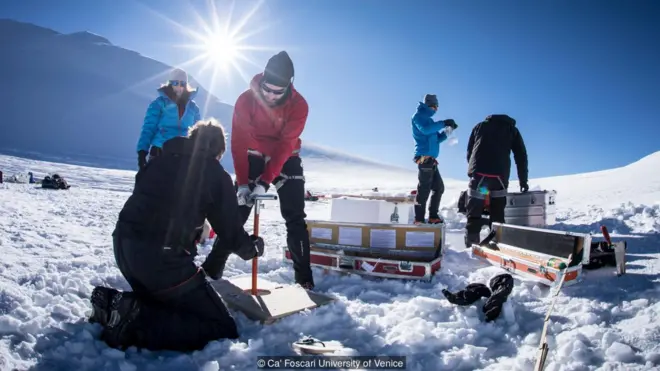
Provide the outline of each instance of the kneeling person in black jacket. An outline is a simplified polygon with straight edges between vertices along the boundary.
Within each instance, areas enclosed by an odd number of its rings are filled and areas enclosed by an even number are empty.
[[[481,227],[485,224],[482,219],[486,198],[489,202],[488,213],[490,218],[488,222],[489,228],[491,222],[505,223],[506,196],[509,182],[511,162],[510,157],[512,151],[516,163],[521,192],[528,192],[528,161],[526,149],[522,136],[516,126],[516,120],[507,115],[497,114],[489,116],[474,127],[468,142],[467,153],[469,183],[468,198],[466,206],[467,216],[465,243],[468,248],[473,244],[479,243]]]
[[[201,349],[210,341],[223,338],[238,338],[237,327],[221,298],[206,280],[206,275],[216,280],[221,274],[226,256],[234,252],[246,261],[263,254],[264,245],[262,239],[247,234],[239,220],[238,205],[231,177],[218,162],[225,151],[225,131],[219,123],[200,121],[190,129],[188,137],[176,137],[164,143],[162,154],[151,161],[137,173],[134,191],[121,210],[113,237],[115,259],[120,270],[132,288],[133,292],[122,292],[106,287],[95,287],[91,299],[94,312],[89,322],[98,322],[104,327],[102,338],[110,347],[125,349],[130,346],[152,350],[191,351]],[[218,236],[210,253],[200,268],[193,261],[206,218]]]

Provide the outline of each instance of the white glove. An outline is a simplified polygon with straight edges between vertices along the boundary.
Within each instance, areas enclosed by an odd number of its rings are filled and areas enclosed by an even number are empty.
[[[251,192],[248,185],[243,185],[238,187],[237,193],[238,205],[241,206],[249,206],[248,203],[248,199],[250,196]]]
[[[261,185],[257,185],[252,192],[250,196],[251,199],[254,199],[254,197],[259,196],[266,194],[266,192],[265,187]]]
[[[450,136],[453,131],[453,128],[450,126],[448,126],[444,128],[444,130],[447,136]]]

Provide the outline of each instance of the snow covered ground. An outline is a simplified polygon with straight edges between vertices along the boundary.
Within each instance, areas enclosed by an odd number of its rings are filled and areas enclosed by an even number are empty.
[[[451,231],[447,236],[450,247],[441,271],[431,283],[368,280],[357,276],[315,275],[319,290],[337,295],[341,301],[264,326],[247,320],[241,313],[235,313],[242,334],[238,341],[214,341],[202,351],[191,354],[116,351],[97,340],[101,328],[84,321],[91,308],[88,299],[93,287],[100,284],[129,289],[114,263],[110,236],[118,213],[129,194],[134,180],[134,172],[98,169],[0,156],[0,169],[7,176],[32,170],[37,178],[56,171],[73,185],[69,191],[44,190],[29,184],[0,184],[0,370],[254,370],[257,355],[293,355],[289,344],[303,335],[342,342],[351,355],[408,355],[408,370],[533,370],[543,319],[549,303],[549,289],[519,280],[499,320],[486,324],[480,311],[483,301],[464,309],[447,303],[440,289],[458,290],[471,282],[485,282],[502,270],[470,259],[462,244],[460,230],[465,221],[454,212],[455,200],[466,182],[447,180],[443,206]],[[558,228],[597,233],[601,222],[607,226],[614,236],[625,235],[629,241],[628,274],[619,278],[609,275],[588,276],[581,285],[565,288],[558,299],[548,334],[550,349],[546,370],[653,370],[660,366],[660,174],[649,169],[660,169],[660,152],[627,167],[596,173],[532,180],[530,186],[558,190]],[[416,182],[415,172],[370,169],[343,163],[340,168],[331,160],[305,159],[309,190],[320,193],[367,193],[375,186],[382,192],[409,192]],[[290,267],[282,261],[281,248],[286,239],[277,203],[268,204],[262,215],[261,232],[269,247],[260,262],[260,275],[272,281],[287,283],[294,279]],[[307,203],[309,219],[329,218],[329,202]],[[225,275],[231,276],[250,272],[250,264],[232,256]],[[211,246],[204,246],[200,253],[206,254]]]

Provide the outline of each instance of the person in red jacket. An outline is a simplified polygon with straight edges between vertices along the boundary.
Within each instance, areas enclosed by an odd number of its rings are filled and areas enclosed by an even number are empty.
[[[287,52],[282,51],[270,58],[263,72],[254,76],[248,89],[239,96],[235,104],[232,124],[231,147],[236,177],[237,196],[244,224],[249,217],[253,205],[252,196],[266,193],[272,184],[277,190],[282,216],[285,220],[287,232],[287,246],[292,255],[296,283],[310,290],[314,288],[314,282],[310,264],[310,246],[305,217],[305,183],[302,163],[299,153],[301,146],[300,136],[304,129],[308,114],[308,104],[305,98],[293,87],[294,65]]]

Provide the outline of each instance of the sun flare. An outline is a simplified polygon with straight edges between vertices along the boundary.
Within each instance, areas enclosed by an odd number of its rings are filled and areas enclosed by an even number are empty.
[[[230,5],[217,9],[217,0],[206,0],[209,9],[202,13],[198,12],[191,4],[186,10],[192,14],[193,19],[184,24],[166,16],[154,9],[144,4],[139,4],[153,15],[167,22],[187,37],[190,41],[183,44],[172,44],[172,47],[185,49],[191,58],[177,64],[179,68],[186,70],[204,81],[206,90],[214,92],[219,83],[231,84],[234,77],[239,77],[243,85],[251,80],[253,75],[246,70],[246,63],[252,70],[264,68],[261,64],[254,61],[251,54],[265,52],[274,53],[287,48],[282,46],[272,45],[265,46],[252,44],[248,39],[269,29],[272,21],[254,20],[258,11],[266,0],[258,0],[255,4],[247,5],[243,1],[232,0]],[[238,3],[239,8],[244,9],[244,14],[238,18],[234,17],[234,10]],[[212,95],[208,95],[207,99],[211,99]],[[259,27],[253,27],[259,23]]]
[[[239,54],[240,46],[230,35],[215,34],[210,36],[205,40],[204,44],[207,50],[206,53],[207,57],[214,63],[216,63],[221,67],[225,68],[236,63]]]

